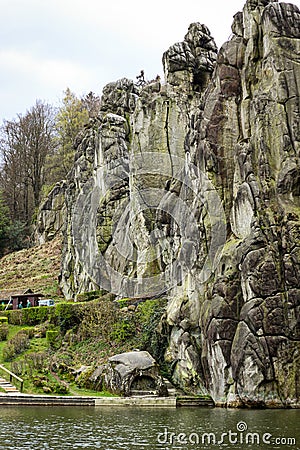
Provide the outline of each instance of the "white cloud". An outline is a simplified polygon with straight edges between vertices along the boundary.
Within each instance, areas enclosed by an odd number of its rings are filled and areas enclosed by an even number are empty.
[[[47,86],[50,88],[59,88],[63,85],[65,86],[70,84],[77,88],[85,84],[89,84],[93,78],[91,73],[84,67],[71,61],[65,61],[52,59],[42,58],[31,53],[27,52],[22,52],[15,50],[2,50],[0,53],[0,71],[14,71],[19,74],[20,78],[24,76],[30,76],[33,81]]]

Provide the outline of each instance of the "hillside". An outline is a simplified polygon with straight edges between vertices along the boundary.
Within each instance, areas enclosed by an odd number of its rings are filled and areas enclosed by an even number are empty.
[[[6,297],[8,293],[25,290],[30,288],[32,291],[41,293],[48,297],[52,297],[57,298],[62,297],[59,290],[58,281],[58,276],[60,271],[61,251],[61,240],[57,238],[54,240],[42,245],[9,254],[0,259],[0,299]]]

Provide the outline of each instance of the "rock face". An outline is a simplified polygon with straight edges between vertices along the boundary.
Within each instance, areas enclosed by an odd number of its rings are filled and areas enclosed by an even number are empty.
[[[66,217],[65,194],[67,185],[65,181],[61,181],[55,185],[47,197],[40,206],[38,213],[35,233],[37,244],[43,244],[50,241],[62,231]]]
[[[233,37],[218,51],[207,27],[196,23],[191,25],[183,42],[175,44],[163,56],[166,82],[162,84],[158,79],[140,86],[126,78],[107,85],[103,92],[101,112],[98,118],[91,121],[76,143],[76,159],[66,194],[67,215],[62,272],[62,289],[69,299],[82,292],[101,288],[122,297],[135,297],[167,295],[170,303],[160,323],[169,335],[165,359],[172,371],[172,380],[188,392],[209,392],[217,404],[232,406],[299,406],[300,378],[300,169],[299,165],[300,115],[299,89],[300,15],[296,6],[265,0],[248,0],[243,10],[235,15],[232,27]]]

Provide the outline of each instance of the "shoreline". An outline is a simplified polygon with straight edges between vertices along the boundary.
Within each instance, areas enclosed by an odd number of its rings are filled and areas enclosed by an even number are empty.
[[[182,408],[186,407],[209,408],[242,409],[262,409],[295,410],[300,409],[299,404],[282,407],[232,408],[232,407],[216,405],[211,401],[188,396],[184,397],[177,397],[173,396],[167,397],[143,396],[117,397],[85,396],[66,396],[14,393],[0,393],[0,406],[72,406],[105,407],[139,407],[162,408]]]
[[[90,406],[94,407],[103,406],[116,406],[153,407],[159,407],[176,408],[177,404],[176,397],[140,397],[136,396],[128,397],[104,397],[96,396],[98,397],[86,396],[65,396],[22,394],[5,394],[0,393],[0,407],[3,406]]]

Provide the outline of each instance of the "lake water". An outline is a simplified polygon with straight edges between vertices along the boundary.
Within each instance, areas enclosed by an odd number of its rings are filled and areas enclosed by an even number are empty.
[[[0,407],[0,450],[7,450],[97,449],[110,450],[130,450],[179,449],[183,450],[206,449],[300,449],[300,410],[238,410],[195,408],[159,409],[142,408],[74,407]]]

